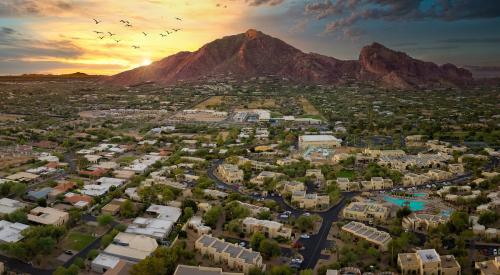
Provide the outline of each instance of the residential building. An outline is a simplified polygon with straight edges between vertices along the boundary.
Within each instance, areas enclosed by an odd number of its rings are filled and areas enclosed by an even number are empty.
[[[375,190],[388,189],[393,187],[393,181],[390,179],[385,179],[381,177],[372,177],[370,181],[362,181],[361,184],[362,190]]]
[[[51,225],[60,226],[66,223],[69,219],[69,214],[66,212],[52,208],[48,207],[36,207],[30,211],[30,212],[27,216],[28,220],[37,223],[47,225]]]
[[[209,235],[202,235],[195,241],[195,249],[203,255],[207,255],[215,262],[226,264],[231,268],[246,273],[252,268],[260,268],[265,269],[265,265],[263,263],[261,254],[250,249],[244,248],[232,243],[225,242],[224,240],[215,238]]]
[[[496,256],[494,259],[475,263],[475,268],[480,271],[479,272],[480,275],[496,275],[500,274],[500,256]]]
[[[204,195],[209,197],[216,198],[226,198],[228,195],[228,193],[213,189],[204,189],[203,191]]]
[[[104,214],[115,215],[119,213],[121,205],[126,200],[124,199],[114,199],[111,201],[103,207],[101,209],[101,213]]]
[[[238,273],[224,272],[223,273],[222,268],[215,267],[193,266],[182,265],[178,264],[176,269],[174,273],[174,275],[243,275],[243,273]]]
[[[332,135],[301,135],[303,136],[299,136],[298,145],[299,150],[304,150],[308,148],[309,147],[314,147],[331,148],[340,147],[341,145],[342,140],[337,138]]]
[[[61,195],[67,192],[75,187],[76,185],[75,183],[67,181],[65,181],[58,184],[58,185],[54,187],[48,195],[49,199],[55,200],[56,199],[58,195]]]
[[[287,227],[280,223],[275,221],[265,220],[261,220],[251,217],[247,217],[242,221],[243,228],[243,232],[250,234],[256,232],[262,232],[266,237],[271,238],[281,237],[286,238],[291,238],[292,229]]]
[[[146,213],[152,215],[156,216],[156,218],[173,222],[173,223],[177,222],[181,215],[181,209],[177,207],[168,206],[152,204],[147,210],[146,208]]]
[[[292,193],[291,201],[292,203],[296,203],[298,204],[300,208],[305,208],[310,209],[323,206],[328,206],[330,202],[329,197],[328,195],[319,195],[315,193],[306,193],[306,191],[296,191]]]
[[[31,201],[36,202],[41,199],[48,199],[49,192],[50,193],[51,193],[53,189],[49,187],[45,187],[41,189],[29,191],[25,197],[26,199]]]
[[[112,187],[118,187],[124,184],[125,180],[116,178],[102,177],[97,180],[96,180],[95,184],[89,184],[84,186],[82,192],[83,194],[88,195],[94,197],[101,196],[107,193],[111,188]]]
[[[19,201],[7,198],[0,198],[0,215],[6,215],[11,213],[17,210],[24,208],[27,205]]]
[[[382,251],[387,251],[389,243],[392,239],[389,233],[382,231],[378,230],[375,228],[371,227],[359,222],[352,221],[347,224],[341,227],[342,231],[349,233],[358,238],[365,240],[376,247]]]
[[[137,217],[127,228],[125,232],[128,233],[142,235],[150,237],[155,239],[161,241],[166,238],[173,228],[174,222],[167,220],[152,218]]]
[[[0,220],[0,243],[15,243],[19,241],[25,237],[20,233],[26,229],[30,226],[20,223],[12,223],[8,221],[4,220]]]
[[[71,204],[76,207],[79,208],[83,208],[90,205],[92,203],[92,199],[90,196],[78,194],[70,192],[64,195],[64,201]]]
[[[404,187],[413,186],[422,185],[430,181],[431,181],[431,179],[428,175],[424,174],[423,174],[408,173],[403,176],[402,182]]]
[[[259,185],[259,186],[264,184],[266,179],[270,179],[273,180],[278,178],[284,176],[284,174],[275,172],[267,171],[262,171],[255,177],[250,180],[251,183]]]
[[[402,150],[386,150],[372,149],[366,148],[363,153],[372,157],[393,157],[404,156],[407,154]]]
[[[244,174],[243,170],[239,169],[238,166],[231,164],[222,164],[218,166],[217,170],[217,174],[226,182],[231,184],[238,183],[242,183],[243,181]]]
[[[15,181],[29,183],[33,182],[39,178],[40,176],[36,174],[25,172],[20,172],[13,174],[6,177],[5,179],[11,181]]]
[[[414,253],[402,253],[398,254],[398,264],[402,275],[410,275],[414,274],[421,275],[431,274],[452,275],[461,275],[461,266],[456,260],[453,255],[440,256],[435,249],[426,249],[424,250],[418,250]]]
[[[445,180],[452,177],[452,173],[447,171],[435,169],[431,169],[433,170],[429,170],[427,174],[432,180]]]
[[[283,193],[292,193],[298,191],[303,191],[305,190],[305,186],[304,183],[296,181],[285,181],[281,183],[283,187]]]
[[[447,217],[440,215],[436,215],[421,213],[411,213],[410,215],[405,217],[402,221],[402,227],[407,230],[414,231],[422,231],[426,232],[430,229],[435,228],[440,224],[444,224],[448,221]]]
[[[97,273],[104,273],[112,269],[118,265],[120,261],[120,258],[102,253],[101,253],[92,261],[91,266],[92,271],[93,271]]]
[[[348,178],[340,177],[336,179],[337,185],[341,191],[357,191],[361,188],[360,187],[358,182],[350,182],[350,180]]]
[[[352,202],[342,210],[343,218],[364,221],[373,221],[371,220],[385,221],[389,216],[390,212],[390,208],[378,203],[372,202]]]
[[[113,241],[109,246],[104,249],[103,253],[109,255],[114,256],[126,261],[137,262],[144,259],[152,253],[158,246],[158,245],[155,239],[142,235],[138,235],[127,233],[119,232],[115,237]]]
[[[268,212],[271,210],[267,207],[264,207],[251,204],[242,202],[240,201],[235,201],[237,202],[241,205],[249,210],[253,216],[259,215],[257,214],[264,212]]]

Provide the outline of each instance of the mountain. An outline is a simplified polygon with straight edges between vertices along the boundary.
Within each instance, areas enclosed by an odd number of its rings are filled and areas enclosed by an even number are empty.
[[[99,75],[89,75],[84,73],[76,72],[77,73],[67,74],[56,75],[50,74],[30,74],[14,75],[10,75],[0,76],[0,81],[21,81],[19,82],[26,81],[61,81],[84,80],[97,80],[104,79],[104,77]]]
[[[472,82],[472,75],[467,70],[458,68],[450,64],[439,66],[433,63],[416,60],[403,53],[391,50],[377,43],[364,47],[360,54],[359,60],[340,60],[335,58],[313,53],[305,53],[282,41],[256,30],[251,29],[244,33],[225,37],[216,40],[205,45],[195,52],[180,52],[146,66],[140,67],[106,78],[107,83],[122,85],[130,85],[148,81],[152,81],[161,84],[172,84],[179,81],[196,81],[205,77],[230,74],[234,77],[244,79],[257,76],[276,75],[301,83],[330,84],[340,83],[348,79],[357,79],[363,81],[374,81],[388,87],[407,89],[438,85],[443,86],[463,86]]]

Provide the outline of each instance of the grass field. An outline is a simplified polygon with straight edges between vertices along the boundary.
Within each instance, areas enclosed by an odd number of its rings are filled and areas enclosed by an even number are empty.
[[[276,101],[273,99],[255,99],[248,104],[248,108],[254,109],[263,108],[272,108],[276,107]]]
[[[225,101],[230,97],[224,96],[213,96],[209,98],[202,102],[201,102],[194,107],[196,109],[213,109],[213,107],[221,105],[224,101]]]
[[[322,117],[320,112],[311,104],[307,98],[303,97],[299,97],[299,101],[305,114],[308,115],[317,116]]]
[[[350,180],[354,179],[355,175],[355,172],[353,170],[349,170],[343,169],[336,173],[336,176],[339,177],[349,178]]]
[[[64,247],[65,247],[72,250],[79,251],[83,249],[95,240],[96,238],[90,235],[85,234],[78,232],[73,232],[70,232],[64,241]]]

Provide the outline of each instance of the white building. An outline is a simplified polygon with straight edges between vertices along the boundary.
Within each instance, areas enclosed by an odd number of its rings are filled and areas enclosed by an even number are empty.
[[[340,147],[341,145],[342,140],[337,138],[332,135],[303,135],[299,137],[299,145],[298,143],[299,150],[303,150],[309,147],[316,147],[329,148]]]
[[[30,226],[20,223],[12,223],[8,221],[4,220],[0,220],[0,243],[14,243],[19,241],[25,237],[21,234],[24,230],[28,228]]]

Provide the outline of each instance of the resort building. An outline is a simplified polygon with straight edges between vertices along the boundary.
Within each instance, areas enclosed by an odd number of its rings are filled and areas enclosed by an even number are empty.
[[[47,225],[51,225],[60,226],[66,223],[69,219],[69,214],[66,212],[52,208],[48,207],[36,207],[30,211],[30,212],[27,216],[28,220],[37,223]]]
[[[256,232],[262,232],[266,237],[271,238],[281,237],[286,238],[291,238],[292,229],[287,227],[280,223],[275,221],[265,220],[261,220],[250,217],[246,217],[242,222],[243,228],[243,232],[249,234]]]
[[[352,202],[342,210],[343,218],[364,221],[371,221],[375,220],[382,221],[386,220],[389,216],[390,212],[390,208],[378,203],[370,202]]]
[[[241,171],[236,165],[230,164],[220,164],[217,169],[217,173],[225,182],[233,184],[234,183],[239,183],[243,182],[243,178],[244,174],[242,169]]]
[[[336,179],[336,181],[338,186],[341,191],[356,191],[360,189],[359,183],[357,182],[352,182],[347,178],[340,177]]]
[[[423,174],[408,173],[403,176],[402,182],[404,187],[413,186],[422,185],[430,181],[431,181],[431,179],[428,175],[424,174]]]
[[[413,213],[406,217],[402,221],[402,225],[403,229],[411,231],[422,231],[426,232],[430,229],[435,228],[441,224],[445,224],[449,219],[441,215],[423,214]]]
[[[251,204],[242,202],[240,201],[235,201],[237,202],[241,205],[249,210],[253,216],[259,215],[257,214],[264,212],[268,212],[271,210],[267,207],[264,207]]]
[[[264,184],[266,179],[270,179],[273,180],[278,178],[284,176],[284,174],[275,172],[267,171],[262,171],[255,177],[250,180],[251,183],[259,185],[259,186]]]
[[[427,174],[432,180],[445,180],[452,177],[454,175],[450,172],[436,169],[431,169],[433,170],[429,170]]]
[[[298,149],[300,150],[304,150],[308,148],[309,147],[314,147],[331,148],[340,147],[342,142],[342,140],[337,138],[332,135],[301,135],[303,136],[299,136],[298,145]]]
[[[304,183],[296,181],[285,181],[281,183],[283,187],[283,193],[292,193],[298,191],[304,191],[305,189]]]
[[[361,184],[362,190],[368,191],[369,190],[375,190],[388,189],[393,187],[393,181],[390,179],[385,179],[381,177],[372,177],[370,181],[362,181]]]
[[[435,249],[427,249],[425,250],[418,250],[414,253],[402,253],[398,254],[398,264],[402,275],[410,275],[414,274],[423,275],[430,274],[453,275],[461,275],[461,266],[456,260],[453,255],[440,256]]]
[[[26,229],[30,226],[20,223],[12,223],[8,221],[4,220],[0,220],[0,243],[15,243],[19,241],[25,237],[20,233]]]
[[[215,238],[209,235],[202,235],[195,241],[195,249],[203,255],[207,255],[215,262],[226,264],[231,268],[246,273],[252,268],[260,268],[265,269],[263,263],[261,254],[252,250],[241,247],[236,244],[228,243],[223,240]]]
[[[293,203],[297,203],[300,208],[304,208],[311,209],[318,207],[324,206],[328,206],[330,202],[329,197],[328,195],[319,195],[316,193],[306,193],[306,191],[296,191],[292,193],[291,202]]]
[[[479,272],[480,275],[496,275],[500,274],[500,256],[498,256],[494,258],[494,259],[486,261],[478,262],[475,263],[475,268],[480,271]]]
[[[104,249],[103,253],[109,255],[117,257],[126,261],[138,262],[139,261],[146,258],[148,256],[158,247],[158,245],[155,239],[146,236],[120,232],[116,236],[113,241],[109,246]]]
[[[407,154],[402,150],[386,150],[372,149],[366,148],[363,153],[366,155],[373,157],[397,157],[404,156]]]
[[[181,265],[179,264],[176,269],[174,273],[174,275],[243,275],[243,273],[237,273],[223,272],[221,268],[214,267],[194,266]]]
[[[343,231],[353,235],[353,236],[358,238],[363,239],[370,243],[382,251],[387,251],[389,243],[392,239],[389,233],[382,231],[377,230],[377,229],[358,222],[353,221],[341,227],[342,231]]]

